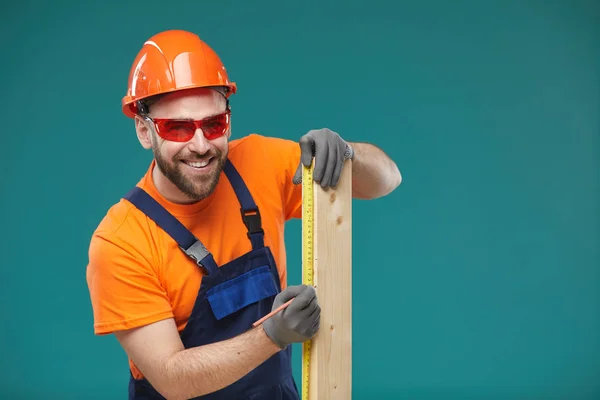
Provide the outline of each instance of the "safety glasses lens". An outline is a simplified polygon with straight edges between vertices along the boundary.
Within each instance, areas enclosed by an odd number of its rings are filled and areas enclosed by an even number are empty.
[[[197,121],[189,120],[155,119],[154,121],[156,125],[158,134],[165,140],[183,142],[191,140],[195,133],[196,129],[201,129],[204,135],[208,140],[212,140],[224,135],[229,127],[229,114],[228,112]]]
[[[193,121],[160,120],[162,121],[157,121],[158,128],[158,132],[161,137],[166,140],[175,141],[186,141],[190,140],[193,136],[196,129]]]
[[[219,137],[225,134],[227,129],[229,125],[229,114],[221,114],[216,116],[208,118],[202,121],[201,128],[204,133],[205,137],[210,140],[210,139]]]

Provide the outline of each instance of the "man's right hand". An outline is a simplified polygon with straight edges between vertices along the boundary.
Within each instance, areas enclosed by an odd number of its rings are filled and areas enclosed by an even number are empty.
[[[275,309],[289,300],[294,299],[288,307],[266,320],[263,324],[264,331],[273,342],[283,350],[291,343],[301,343],[313,337],[319,329],[320,323],[320,308],[314,287],[305,285],[298,285],[296,286],[290,286],[276,296],[272,309]]]
[[[314,288],[302,285],[289,287],[276,296],[273,309],[293,298],[292,304],[258,326],[230,339],[185,349],[174,319],[168,318],[140,327],[114,332],[117,338],[135,365],[162,396],[171,399],[188,399],[208,394],[227,386],[244,376],[292,342],[302,342],[312,337],[319,329],[320,311]]]

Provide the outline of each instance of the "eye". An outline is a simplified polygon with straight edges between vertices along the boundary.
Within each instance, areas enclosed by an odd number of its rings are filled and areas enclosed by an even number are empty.
[[[165,124],[165,128],[170,131],[177,131],[188,132],[191,130],[195,130],[195,128],[192,123],[191,123],[184,121],[169,121]]]
[[[216,117],[211,117],[204,120],[203,122],[203,126],[209,129],[217,127],[222,123],[222,118],[219,116],[214,116]]]

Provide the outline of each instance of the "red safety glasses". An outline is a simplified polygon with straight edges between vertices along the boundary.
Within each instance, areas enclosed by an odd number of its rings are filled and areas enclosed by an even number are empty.
[[[166,119],[145,117],[154,123],[158,135],[165,140],[179,142],[185,142],[192,139],[197,129],[201,129],[206,139],[211,140],[216,139],[226,134],[230,124],[230,109],[224,113],[198,120],[174,119]]]

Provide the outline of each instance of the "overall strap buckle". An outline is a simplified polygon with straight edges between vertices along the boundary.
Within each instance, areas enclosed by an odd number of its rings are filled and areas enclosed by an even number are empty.
[[[171,214],[159,203],[145,191],[139,187],[135,186],[123,197],[126,199],[152,220],[169,235],[188,256],[193,259],[198,266],[203,267],[209,274],[218,269],[218,268],[211,253],[206,248],[202,242],[197,238],[176,218]]]
[[[204,258],[210,254],[210,253],[206,248],[203,243],[198,240],[193,243],[190,247],[186,249],[181,246],[179,246],[182,251],[196,262],[199,266],[203,266],[201,262]]]
[[[264,230],[262,228],[260,212],[258,208],[251,209],[245,210],[243,207],[240,209],[241,213],[242,219],[247,228],[247,235],[251,240],[252,235],[257,233],[264,234]]]
[[[224,167],[224,171],[237,197],[241,207],[241,217],[247,229],[247,237],[250,239],[253,249],[259,249],[264,247],[264,232],[261,225],[261,217],[258,207],[254,201],[248,188],[240,175],[229,159],[227,161]]]
[[[200,240],[196,240],[193,244],[186,249],[183,246],[179,245],[179,248],[199,266],[205,268],[209,274],[214,272],[219,268],[216,264],[212,255],[205,246]]]

